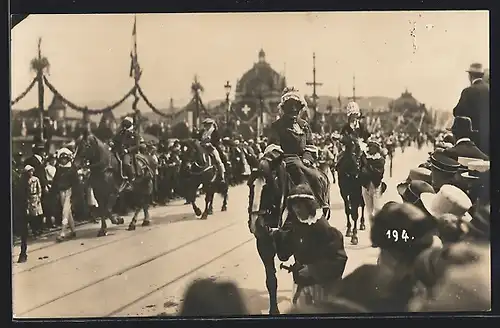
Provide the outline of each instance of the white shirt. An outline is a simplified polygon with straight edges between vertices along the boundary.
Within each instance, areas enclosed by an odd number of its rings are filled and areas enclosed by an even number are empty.
[[[50,164],[47,164],[45,168],[45,172],[47,181],[50,183],[52,183],[54,177],[56,172],[56,167]]]
[[[461,138],[456,141],[456,145],[460,143],[461,142],[470,142],[471,140],[470,138],[464,137],[466,138]]]

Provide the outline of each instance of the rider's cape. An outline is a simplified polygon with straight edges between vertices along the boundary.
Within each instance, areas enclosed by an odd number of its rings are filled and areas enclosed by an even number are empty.
[[[357,139],[362,139],[366,142],[370,135],[364,123],[363,122],[359,122],[359,126],[355,129],[352,128],[349,123],[344,124],[340,131],[340,135],[348,135],[352,136]]]
[[[312,162],[314,158],[315,147],[314,146],[311,130],[307,121],[298,118],[297,123],[293,124],[288,120],[282,117],[276,121],[271,125],[271,134],[269,140],[269,146],[266,148],[270,149],[270,145],[274,145],[275,151],[287,154],[295,154]],[[272,160],[276,156],[266,154],[265,156]]]

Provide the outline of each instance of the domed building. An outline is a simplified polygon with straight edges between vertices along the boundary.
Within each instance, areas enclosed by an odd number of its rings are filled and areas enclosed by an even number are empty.
[[[399,130],[403,130],[408,133],[416,133],[419,129],[426,132],[432,123],[432,119],[425,105],[414,98],[412,94],[406,89],[401,95],[401,96],[390,103],[390,113],[394,119],[385,121],[392,126],[385,127],[391,130],[395,129]]]
[[[238,131],[244,135],[254,135],[258,132],[259,118],[262,118],[263,127],[265,127],[275,120],[278,113],[277,107],[280,101],[282,91],[286,86],[286,78],[274,70],[266,60],[266,54],[262,48],[258,54],[258,60],[251,69],[244,73],[241,78],[237,81],[235,92],[235,98],[232,105],[232,115],[231,119]]]

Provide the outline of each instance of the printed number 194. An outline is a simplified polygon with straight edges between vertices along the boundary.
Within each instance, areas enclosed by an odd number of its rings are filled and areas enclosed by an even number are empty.
[[[395,241],[393,242],[398,242],[400,240],[404,240],[402,241],[407,242],[410,238],[407,233],[407,231],[403,229],[400,234],[398,230],[387,230],[386,234],[388,239],[392,239]]]

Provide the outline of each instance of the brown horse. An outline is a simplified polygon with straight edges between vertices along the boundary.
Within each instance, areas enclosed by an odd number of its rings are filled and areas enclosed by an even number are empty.
[[[292,185],[291,180],[286,170],[285,162],[277,160],[270,163],[264,161],[259,163],[258,167],[253,170],[248,180],[247,184],[249,187],[248,226],[250,231],[256,237],[257,250],[265,268],[266,280],[266,285],[269,295],[270,308],[268,313],[272,315],[280,313],[277,302],[277,282],[275,260],[277,253],[276,245],[272,235],[273,231],[282,227],[284,220],[283,218],[286,205],[286,198]],[[330,187],[327,176],[321,172],[319,177],[321,189],[316,192],[323,197],[330,194]],[[330,216],[330,209],[324,208],[323,214],[327,220]]]
[[[341,196],[343,198],[345,211],[347,222],[347,226],[346,237],[351,237],[351,244],[356,245],[358,244],[357,227],[357,223],[359,215],[358,210],[361,206],[361,217],[360,230],[365,230],[364,206],[365,206],[362,195],[362,186],[359,177],[361,169],[361,149],[357,139],[347,135],[341,139],[342,144],[345,148],[339,157],[336,167],[338,174],[338,184]],[[352,227],[350,219],[351,217],[354,223],[353,229]]]
[[[216,168],[211,157],[198,140],[193,139],[183,140],[183,145],[186,147],[182,159],[185,165],[188,176],[186,183],[187,193],[186,197],[187,202],[191,204],[196,216],[201,216],[200,219],[206,220],[209,215],[213,214],[213,203],[215,192],[220,193],[223,197],[223,202],[221,211],[227,211],[228,187],[227,182],[223,184],[218,176]],[[203,214],[196,204],[196,197],[198,189],[202,184],[202,190],[205,194],[205,208]]]
[[[101,227],[98,233],[98,237],[107,235],[107,230],[106,219],[109,218],[113,224],[123,224],[125,220],[112,212],[113,208],[120,193],[120,188],[123,180],[121,167],[120,163],[108,146],[91,133],[85,133],[77,139],[76,146],[74,164],[77,169],[87,167],[90,171],[90,184],[93,189],[95,197],[99,205],[98,209],[100,213],[98,213],[101,218]],[[152,190],[152,181],[149,172],[152,172],[146,160],[143,159],[144,155],[138,155],[136,159],[138,175],[133,184],[131,193],[135,196],[130,198],[136,200],[136,207],[133,219],[129,226],[129,230],[135,230],[135,226],[136,218],[141,208],[144,212],[143,226],[149,225],[149,206]]]

